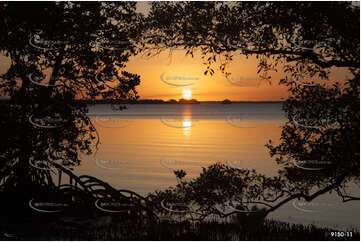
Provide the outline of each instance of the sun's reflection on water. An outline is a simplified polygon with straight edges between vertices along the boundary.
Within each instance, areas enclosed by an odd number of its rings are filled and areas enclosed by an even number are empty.
[[[187,118],[185,119],[183,119],[183,134],[189,136],[191,135],[191,131],[192,123],[191,119]]]

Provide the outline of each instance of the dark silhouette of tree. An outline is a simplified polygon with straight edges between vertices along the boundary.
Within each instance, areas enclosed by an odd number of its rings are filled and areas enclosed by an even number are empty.
[[[183,181],[178,186],[151,194],[152,199],[157,202],[168,200],[182,202],[189,206],[191,214],[197,215],[201,220],[211,215],[226,217],[235,213],[246,212],[252,204],[263,205],[258,214],[265,216],[293,199],[303,199],[310,201],[323,194],[335,191],[345,202],[360,199],[355,195],[349,194],[346,188],[348,184],[358,182],[360,173],[359,168],[359,104],[359,28],[359,7],[347,2],[281,2],[196,2],[158,2],[153,4],[147,23],[151,33],[158,34],[158,38],[147,42],[142,48],[150,54],[157,54],[161,51],[184,48],[187,55],[193,56],[195,51],[200,51],[206,67],[205,75],[215,73],[214,65],[218,64],[220,71],[229,76],[227,65],[239,54],[247,57],[254,56],[259,59],[258,72],[262,78],[269,80],[271,71],[282,71],[285,75],[279,83],[287,86],[290,94],[282,106],[289,120],[283,128],[281,142],[276,146],[271,140],[267,145],[271,156],[275,156],[278,163],[284,166],[276,177],[267,177],[254,171],[240,170],[217,164],[204,169],[200,176],[189,182]],[[353,77],[335,82],[327,81],[332,68],[343,68],[349,71]],[[224,209],[229,201],[236,201],[243,211],[236,209]],[[309,80],[314,78],[324,80],[320,83]]]
[[[25,192],[31,184],[40,183],[49,178],[52,183],[52,178],[43,175],[49,172],[46,168],[52,165],[46,161],[54,161],[62,165],[71,167],[80,164],[80,153],[91,154],[96,143],[92,144],[96,138],[95,134],[95,130],[89,119],[79,107],[68,104],[64,104],[63,100],[57,101],[52,98],[52,103],[42,104],[42,103],[24,106],[20,105],[1,105],[1,131],[2,133],[0,149],[1,157],[1,174],[0,178],[3,191],[15,191],[19,189]],[[31,163],[36,164],[36,161],[45,161],[39,165],[44,166],[44,170],[32,168]]]
[[[141,231],[148,234],[152,234],[152,226],[157,222],[157,217],[147,199],[132,191],[122,189],[118,190],[97,178],[86,175],[76,175],[72,172],[72,168],[81,163],[81,153],[90,154],[95,150],[93,142],[95,130],[85,113],[75,105],[66,104],[61,100],[51,99],[53,104],[19,105],[0,104],[0,130],[2,134],[0,146],[0,192],[1,196],[0,205],[0,218],[2,222],[2,230],[4,230],[4,222],[11,224],[16,224],[16,234],[36,234],[39,238],[51,232],[55,224],[63,228],[69,226],[82,232],[89,231],[89,225],[98,229],[110,226],[128,226],[128,233],[135,233]]]
[[[79,152],[93,153],[92,145],[97,146],[97,133],[90,120],[86,115],[88,103],[100,98],[118,100],[128,99],[133,100],[138,98],[135,88],[140,82],[140,76],[124,71],[126,63],[131,55],[136,53],[134,42],[139,38],[139,25],[142,16],[135,12],[135,3],[126,2],[112,3],[84,3],[62,2],[34,3],[20,2],[16,3],[4,2],[0,4],[1,23],[0,52],[10,60],[10,66],[6,72],[0,75],[0,94],[11,99],[2,105],[2,127],[3,132],[1,146],[2,156],[7,156],[9,152],[19,158],[14,165],[11,158],[6,162],[2,162],[3,173],[1,179],[13,175],[7,184],[19,188],[28,183],[26,176],[29,171],[28,160],[36,154],[36,159],[51,160],[62,158],[64,165],[76,165],[80,163]],[[43,126],[49,121],[58,127],[57,119],[61,123],[63,133],[58,133],[59,130]],[[34,124],[30,122],[33,117],[41,123]],[[31,181],[35,177],[28,176]],[[20,174],[14,175],[14,170]],[[12,167],[19,166],[19,170]]]
[[[220,63],[219,69],[226,71],[226,64],[233,59],[235,52],[247,56],[256,56],[259,60],[259,70],[264,78],[269,78],[267,72],[281,68],[287,73],[300,71],[304,74],[317,74],[324,78],[328,73],[329,67],[344,67],[357,70],[359,66],[359,37],[357,33],[359,29],[359,7],[353,5],[349,2],[335,2],[331,3],[323,2],[302,2],[286,3],[270,2],[266,3],[258,2],[196,2],[152,2],[152,8],[147,21],[149,31],[157,35],[157,39],[150,35],[158,49],[165,50],[171,47],[183,48],[187,51],[187,55],[193,56],[194,50],[200,50],[207,66],[206,74],[214,74],[212,66],[215,62]]]
[[[10,99],[0,103],[1,114],[0,129],[2,134],[0,145],[0,191],[4,198],[2,202],[13,208],[7,210],[13,216],[29,212],[29,199],[33,197],[51,197],[64,196],[70,192],[72,197],[77,196],[76,201],[85,201],[83,205],[94,204],[94,198],[108,195],[100,190],[92,193],[83,187],[83,191],[79,192],[73,182],[78,178],[68,170],[81,163],[81,153],[90,154],[96,150],[99,140],[95,129],[87,114],[87,105],[97,99],[134,100],[138,98],[135,88],[140,82],[140,76],[125,71],[125,66],[130,56],[136,54],[135,43],[139,35],[141,15],[135,13],[135,3],[126,2],[90,3],[61,2],[33,3],[20,2],[16,3],[4,2],[0,4],[1,23],[0,52],[10,60],[10,68],[0,76],[0,95]],[[70,176],[69,184],[60,187],[64,175],[53,165],[60,167]],[[122,109],[123,105],[116,108]]]
[[[80,164],[79,152],[90,154],[97,143],[96,131],[86,115],[87,104],[77,99],[97,100],[101,98],[114,100],[137,99],[136,87],[141,78],[124,70],[129,57],[141,51],[150,55],[176,48],[184,48],[189,56],[193,56],[196,50],[200,50],[206,66],[205,74],[213,74],[218,63],[220,71],[229,76],[227,66],[235,57],[235,53],[247,56],[256,56],[259,60],[258,72],[263,79],[271,79],[269,72],[280,69],[286,74],[279,83],[289,87],[290,95],[283,107],[289,119],[283,128],[281,142],[278,146],[269,141],[267,145],[271,155],[284,166],[276,177],[268,177],[253,170],[235,169],[223,164],[216,164],[204,169],[200,176],[189,181],[184,180],[186,173],[182,171],[174,172],[180,182],[176,187],[153,193],[148,198],[154,202],[155,210],[161,214],[175,214],[201,220],[213,215],[223,218],[233,215],[240,221],[249,221],[249,228],[260,222],[271,212],[293,199],[303,199],[310,201],[327,192],[336,192],[345,202],[360,199],[347,191],[347,185],[359,180],[359,8],[348,2],[236,2],[232,3],[216,2],[154,2],[147,18],[135,12],[135,3],[125,2],[84,2],[11,3],[5,2],[0,4],[0,17],[2,25],[0,32],[0,51],[10,59],[10,67],[0,78],[0,94],[11,99],[1,105],[0,190],[3,194],[16,193],[23,204],[30,196],[56,192],[60,197],[67,193],[58,193],[49,164],[38,164],[42,169],[34,168],[32,161],[61,161],[54,166],[71,166]],[[108,185],[94,178],[85,177],[86,183],[76,176],[68,175],[81,183],[87,198],[120,199],[110,196],[117,192]],[[351,78],[329,85],[328,78],[331,68],[345,68],[352,74]],[[300,81],[302,76],[325,79],[321,84]],[[140,201],[145,200],[129,192]],[[103,189],[93,188],[100,184]],[[67,192],[75,188],[71,185]]]
[[[0,6],[2,27],[0,41],[0,51],[11,60],[11,65],[8,71],[1,76],[1,95],[10,96],[18,104],[22,104],[20,99],[26,96],[31,99],[30,93],[37,89],[41,89],[42,98],[63,94],[65,101],[69,102],[80,98],[93,100],[97,98],[120,99],[137,99],[137,93],[135,88],[139,83],[139,76],[125,71],[125,64],[130,56],[136,53],[134,43],[139,34],[139,24],[141,16],[135,12],[135,3],[127,2],[111,3],[81,3],[65,2],[31,3],[22,2],[16,3],[3,2]]]

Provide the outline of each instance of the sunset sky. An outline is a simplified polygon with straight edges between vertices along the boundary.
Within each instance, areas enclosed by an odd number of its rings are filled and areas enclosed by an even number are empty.
[[[202,101],[220,101],[227,98],[233,101],[280,101],[288,97],[287,87],[278,85],[280,78],[286,77],[281,71],[268,73],[272,76],[271,84],[259,78],[257,72],[258,61],[254,56],[247,59],[239,54],[240,51],[235,51],[233,61],[229,66],[228,71],[232,73],[228,78],[219,71],[219,62],[214,65],[215,74],[212,76],[204,74],[206,67],[203,63],[200,53],[196,51],[193,58],[190,56],[185,56],[186,51],[182,50],[175,50],[171,51],[169,49],[154,57],[147,57],[143,54],[131,57],[127,64],[126,71],[137,74],[141,76],[141,83],[136,88],[141,99],[162,99],[164,100],[186,98],[192,98]],[[5,73],[10,65],[9,59],[0,55],[0,73]],[[339,69],[334,71],[330,78],[332,80],[344,80],[347,75],[347,73]],[[139,12],[146,14],[149,10],[149,6],[147,2],[137,3]],[[179,80],[166,80],[172,77]],[[183,78],[187,80],[180,80]]]
[[[185,56],[185,51],[179,50],[173,51],[170,58],[168,50],[158,56],[150,58],[139,56],[130,59],[127,70],[141,75],[141,84],[137,88],[141,99],[177,99],[182,98],[182,94],[184,90],[190,90],[192,93],[192,98],[202,101],[214,101],[223,100],[227,98],[236,101],[278,101],[288,97],[287,88],[278,84],[280,78],[285,76],[284,73],[278,72],[269,73],[273,76],[271,85],[258,77],[257,70],[258,60],[254,57],[247,59],[239,54],[235,54],[235,58],[228,68],[233,76],[228,78],[218,70],[213,76],[203,75],[207,67],[203,64],[199,54],[193,57]],[[179,76],[196,79],[197,80],[173,81],[174,84],[183,83],[188,86],[175,86],[169,85],[162,81],[161,76],[163,74],[170,77]],[[330,78],[332,80],[338,78],[344,79],[347,74],[343,71],[338,70],[333,72]],[[236,84],[245,84],[249,86],[241,86]]]
[[[192,98],[202,101],[211,100],[222,100],[226,98],[233,100],[248,100],[252,101],[267,100],[278,100],[286,95],[286,91],[284,87],[279,87],[275,81],[273,87],[260,80],[257,76],[257,63],[255,58],[244,61],[240,60],[232,63],[232,73],[236,77],[227,79],[225,75],[218,71],[212,76],[203,74],[207,67],[203,64],[199,55],[197,55],[193,58],[189,56],[185,56],[185,51],[173,51],[170,58],[168,50],[158,56],[149,59],[145,59],[139,56],[132,58],[128,65],[128,70],[141,75],[141,84],[137,89],[142,99],[162,99],[167,100],[172,98],[177,99],[182,98],[182,94],[184,90],[190,90],[192,93]],[[191,80],[179,81],[173,81],[174,84],[183,84],[187,86],[175,86],[169,85],[162,81],[161,76],[164,72],[164,77],[183,77]],[[237,80],[237,76],[243,76],[255,81],[248,81],[249,87],[243,87],[232,84],[229,80]]]
[[[213,76],[203,74],[207,67],[203,64],[199,54],[195,54],[194,58],[185,55],[185,51],[181,50],[174,50],[170,56],[169,49],[157,56],[149,58],[142,55],[131,57],[127,65],[126,70],[141,76],[141,83],[136,88],[141,99],[161,99],[166,100],[183,98],[184,91],[191,92],[191,97],[200,101],[220,101],[227,98],[233,101],[279,101],[288,96],[286,87],[278,84],[279,79],[285,75],[280,72],[271,73],[272,77],[272,83],[270,84],[260,79],[257,74],[257,59],[252,57],[247,59],[236,52],[233,62],[228,67],[233,76],[227,77],[218,70]],[[11,63],[8,58],[0,56],[0,73],[5,73]],[[342,80],[347,76],[346,72],[339,69],[333,72],[330,78],[332,80],[338,78]],[[170,77],[187,78],[190,80],[182,80],[168,81],[174,84],[182,84],[186,86],[176,86],[170,85],[161,80],[163,75],[163,80]],[[247,86],[236,85],[240,83]]]
[[[192,98],[202,101],[218,101],[228,99],[235,101],[279,101],[288,97],[287,88],[279,85],[279,79],[284,77],[285,75],[279,71],[271,73],[272,78],[271,85],[259,79],[257,72],[258,61],[254,56],[247,59],[239,54],[239,51],[234,53],[234,58],[229,67],[232,77],[228,78],[218,70],[213,76],[204,75],[206,67],[203,63],[199,52],[195,54],[193,58],[189,56],[185,56],[186,51],[180,50],[174,50],[170,57],[170,51],[166,51],[162,53],[157,57],[149,58],[138,56],[131,58],[127,69],[131,72],[141,75],[141,84],[137,88],[141,99],[178,99],[183,97],[183,90],[190,90],[192,94]],[[168,85],[161,80],[161,76],[164,72],[170,76],[183,76],[200,78],[195,81],[185,81],[184,84],[194,84],[187,86],[179,87]],[[349,75],[346,72],[339,69],[334,69],[330,77],[331,80],[342,80]],[[146,15],[150,9],[149,2],[137,2],[137,7],[138,11]],[[236,84],[243,83],[249,84],[245,87]]]

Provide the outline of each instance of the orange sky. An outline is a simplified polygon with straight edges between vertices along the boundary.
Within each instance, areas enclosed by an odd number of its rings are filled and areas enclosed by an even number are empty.
[[[233,75],[228,78],[218,70],[218,65],[214,65],[216,72],[213,76],[203,74],[206,68],[199,54],[195,53],[194,58],[185,55],[185,50],[174,50],[171,56],[168,50],[155,57],[146,57],[141,54],[131,58],[127,64],[126,71],[141,75],[141,84],[136,88],[141,99],[161,99],[166,100],[183,98],[182,94],[184,90],[192,92],[192,98],[202,101],[216,101],[223,100],[227,98],[233,101],[278,101],[287,98],[288,94],[286,87],[278,85],[280,77],[284,77],[282,71],[270,73],[272,77],[272,85],[260,80],[257,74],[257,70],[258,60],[254,57],[246,58],[236,53],[235,51],[233,60],[228,69]],[[0,73],[4,73],[10,65],[9,59],[0,55]],[[137,2],[138,11],[144,14],[148,14],[150,7],[149,2]],[[330,77],[331,80],[339,79],[343,80],[347,74],[343,71],[337,70]],[[188,86],[177,86],[168,84],[182,84]],[[168,80],[167,78],[173,78],[173,80]],[[189,80],[178,80],[183,78]],[[239,86],[242,85],[246,84],[249,86]]]
[[[225,75],[218,71],[212,76],[204,75],[206,68],[199,55],[195,55],[195,57],[185,56],[185,51],[179,50],[175,50],[169,57],[169,51],[165,51],[158,56],[150,58],[145,58],[141,56],[133,57],[127,65],[127,70],[141,75],[141,84],[137,89],[141,99],[177,99],[182,98],[183,90],[188,89],[192,91],[192,98],[202,101],[221,100],[228,99],[236,101],[278,101],[288,97],[287,87],[278,85],[280,78],[285,75],[279,71],[271,73],[272,77],[272,83],[271,85],[260,79],[257,74],[257,68],[258,60],[254,57],[248,59],[238,54],[230,65],[228,70],[233,74],[227,79]],[[345,78],[345,72],[337,71],[332,74],[330,78]],[[165,81],[172,84],[183,84],[189,86],[176,86],[170,85],[162,81],[162,73]],[[189,78],[185,80],[178,80],[174,78],[168,81],[167,77]],[[236,84],[246,84],[250,86],[241,86]]]
[[[271,86],[263,81],[258,80],[256,59],[241,60],[237,60],[232,63],[230,70],[234,76],[227,79],[225,75],[218,71],[212,76],[204,75],[206,67],[198,55],[193,58],[189,56],[185,57],[185,51],[173,51],[171,58],[168,50],[158,56],[148,59],[139,56],[132,58],[128,65],[127,70],[141,75],[141,84],[137,89],[142,99],[163,99],[167,100],[172,98],[177,99],[182,98],[183,90],[188,89],[192,91],[192,98],[202,101],[211,100],[222,100],[226,98],[233,100],[245,100],[249,101],[270,100],[280,100],[281,97],[286,97],[286,89],[277,85],[278,81]],[[247,84],[253,86],[243,87],[230,83],[231,80],[238,84],[241,80],[239,76],[243,76],[244,80],[248,78]],[[164,72],[163,79],[169,83],[179,85],[188,85],[186,86],[172,86],[162,81],[161,76]],[[184,78],[185,80],[177,80],[173,77]],[[168,76],[171,80],[165,80]]]
[[[283,76],[281,72],[277,72],[271,73],[272,77],[272,85],[260,80],[257,74],[257,68],[258,60],[253,57],[248,59],[236,53],[233,60],[229,67],[229,71],[233,74],[228,79],[218,69],[213,76],[203,75],[206,68],[197,52],[193,58],[189,56],[185,56],[185,51],[181,50],[177,50],[173,51],[170,57],[168,49],[166,51],[157,56],[149,58],[142,55],[131,57],[125,70],[141,75],[141,84],[136,88],[141,99],[161,99],[166,100],[183,98],[182,94],[184,90],[190,90],[192,93],[192,98],[202,101],[216,101],[223,100],[227,98],[233,101],[278,101],[288,97],[287,87],[278,85],[279,78]],[[4,73],[10,65],[9,59],[1,55],[0,60],[0,73]],[[344,79],[346,72],[338,70],[331,75],[331,79],[336,78],[340,78]],[[178,85],[182,84],[188,86],[176,86],[170,85],[164,82]],[[238,83],[250,85],[251,86],[239,86]],[[184,77],[186,80],[179,80]]]
[[[141,99],[180,99],[184,90],[189,89],[192,93],[192,98],[202,101],[214,101],[223,100],[227,98],[234,101],[279,101],[288,97],[287,87],[278,85],[280,77],[284,77],[280,71],[271,73],[272,77],[272,86],[259,79],[257,73],[258,60],[254,57],[246,59],[245,57],[234,53],[234,58],[229,70],[232,74],[234,78],[230,77],[228,79],[218,71],[212,76],[206,76],[203,74],[206,69],[199,55],[195,54],[195,58],[185,57],[185,51],[179,50],[174,50],[171,58],[169,58],[169,51],[163,52],[159,56],[147,59],[140,56],[133,57],[127,65],[127,69],[131,72],[141,75],[141,85],[137,87]],[[183,84],[194,84],[189,86],[177,87],[165,84],[160,77],[164,73],[163,80],[165,75],[174,76],[183,76],[200,79],[195,81],[184,81]],[[137,11],[143,14],[147,15],[150,10],[150,3],[146,1],[142,2],[137,2]],[[338,70],[333,72],[330,76],[331,80],[339,79],[344,80],[347,72]],[[244,84],[244,83],[252,85],[244,88],[231,82]],[[171,82],[178,84],[181,82]]]

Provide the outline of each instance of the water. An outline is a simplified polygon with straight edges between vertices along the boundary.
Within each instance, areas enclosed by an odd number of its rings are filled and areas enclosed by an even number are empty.
[[[100,178],[118,189],[130,189],[143,195],[175,185],[178,183],[171,169],[182,168],[187,172],[186,180],[198,176],[201,172],[202,168],[218,162],[230,165],[236,168],[253,169],[268,176],[275,176],[280,168],[270,156],[265,144],[270,140],[279,143],[282,126],[287,120],[281,108],[282,103],[234,103],[230,105],[203,103],[194,105],[160,104],[128,105],[128,109],[120,112],[112,110],[110,105],[97,105],[90,107],[89,114],[99,134],[100,140],[99,150],[95,156],[85,156],[81,166],[75,169],[76,175],[87,174]],[[337,228],[359,227],[359,201],[343,204],[335,194],[328,194],[314,200],[311,206],[303,207],[301,201],[292,201],[268,216],[278,220],[296,223],[312,224]],[[351,189],[358,192],[359,188],[355,185]]]

